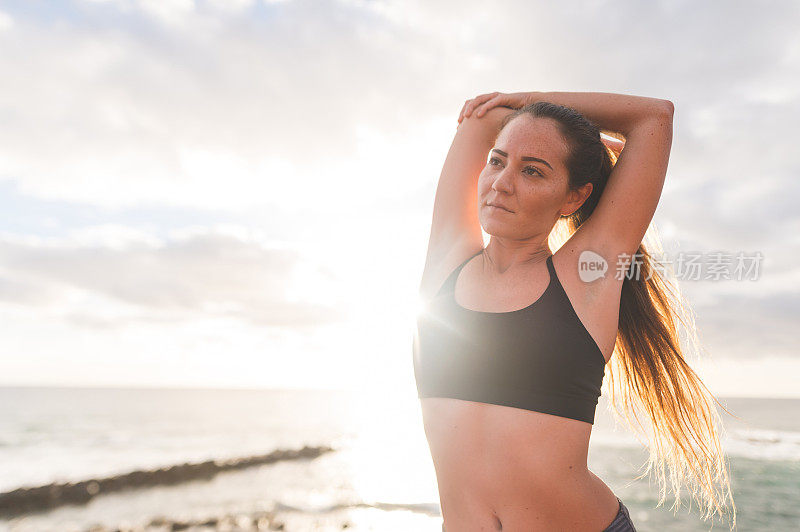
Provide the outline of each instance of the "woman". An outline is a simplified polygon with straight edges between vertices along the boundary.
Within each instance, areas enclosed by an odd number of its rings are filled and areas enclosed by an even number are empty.
[[[636,406],[646,414],[652,439],[649,467],[655,465],[663,484],[666,464],[678,502],[681,482],[694,480],[709,512],[720,513],[730,489],[711,394],[686,362],[679,341],[677,323],[686,325],[685,306],[655,269],[657,265],[642,242],[659,201],[671,150],[673,105],[667,100],[608,93],[535,92],[506,94],[494,92],[466,101],[438,183],[427,255],[419,293],[426,307],[419,313],[414,345],[414,369],[425,429],[437,476],[444,531],[461,532],[484,530],[525,531],[618,531],[636,530],[623,500],[587,468],[588,447],[596,406],[606,368],[615,413],[614,390],[620,388],[626,412]],[[570,237],[553,253],[549,242],[561,226]],[[485,249],[482,229],[491,237]],[[712,484],[721,479],[721,494]]]

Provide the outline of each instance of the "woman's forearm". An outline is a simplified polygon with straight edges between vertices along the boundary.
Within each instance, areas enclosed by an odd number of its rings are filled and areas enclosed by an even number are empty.
[[[593,92],[530,92],[531,102],[540,101],[546,101],[573,108],[601,128],[621,133],[626,136],[635,126],[643,121],[656,117],[671,116],[673,108],[671,101],[653,98],[613,93]]]

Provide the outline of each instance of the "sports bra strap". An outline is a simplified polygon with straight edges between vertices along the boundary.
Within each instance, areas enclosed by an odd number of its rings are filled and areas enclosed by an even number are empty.
[[[551,279],[556,280],[557,276],[555,272],[554,266],[552,262],[552,254],[546,258],[546,264],[548,268],[548,270],[551,276]]]
[[[441,294],[449,291],[453,289],[455,285],[455,282],[461,269],[473,258],[484,251],[484,249],[482,249],[477,252],[465,260],[453,270],[442,285],[438,292],[437,291],[437,296]]]
[[[484,251],[486,249],[482,249],[477,252],[465,260],[451,272],[437,293],[438,295],[447,291],[454,289],[458,274],[470,260]],[[546,259],[546,264],[552,281],[558,282],[558,277],[555,271],[552,261],[552,255],[549,255]]]

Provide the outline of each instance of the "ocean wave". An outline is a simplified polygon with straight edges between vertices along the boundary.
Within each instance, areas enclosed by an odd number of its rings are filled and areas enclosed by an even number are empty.
[[[800,432],[763,429],[735,429],[730,431],[725,440],[725,449],[728,454],[758,460],[773,460],[800,461]]]
[[[278,512],[296,512],[306,514],[327,514],[344,510],[370,508],[386,511],[407,511],[425,514],[431,516],[441,516],[439,503],[401,503],[365,502],[345,503],[316,507],[289,505],[277,501],[274,505],[273,511]]]
[[[800,432],[764,429],[742,428],[736,428],[724,431],[721,439],[726,455],[756,460],[779,461],[800,461]],[[596,446],[626,449],[643,449],[647,441],[639,442],[631,432],[619,433],[612,433],[598,432],[592,435],[592,445]]]
[[[96,523],[90,527],[82,528],[83,532],[160,532],[166,530],[215,530],[219,531],[242,530],[298,530],[339,531],[353,527],[353,519],[361,509],[377,509],[385,512],[402,511],[425,515],[426,518],[441,519],[439,503],[400,503],[362,502],[346,503],[317,507],[303,507],[275,502],[270,510],[265,510],[198,516],[193,518],[159,515],[139,524],[124,523],[109,525]],[[52,531],[61,530],[60,525],[54,524]],[[294,526],[286,526],[290,522]]]

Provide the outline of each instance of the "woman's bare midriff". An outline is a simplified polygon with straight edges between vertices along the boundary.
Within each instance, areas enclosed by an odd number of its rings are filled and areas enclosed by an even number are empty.
[[[590,423],[517,408],[446,398],[422,398],[421,405],[424,426],[437,476],[445,532],[462,532],[502,530],[506,532],[525,532],[567,530],[578,532],[600,532],[614,520],[619,508],[616,494],[587,468]]]

